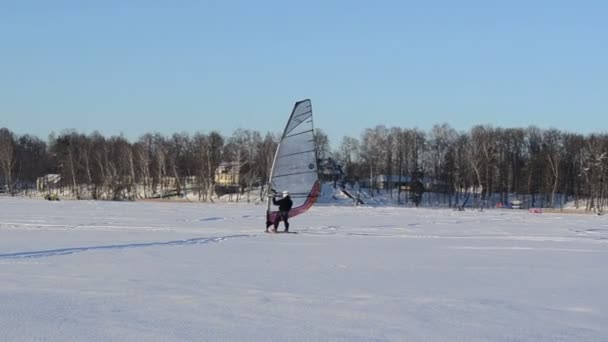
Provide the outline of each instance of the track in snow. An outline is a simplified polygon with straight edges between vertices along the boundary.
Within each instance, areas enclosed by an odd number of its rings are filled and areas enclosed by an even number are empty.
[[[241,235],[232,235],[220,237],[195,238],[183,240],[178,240],[162,242],[139,243],[116,245],[112,245],[90,246],[65,248],[37,251],[31,251],[0,254],[0,259],[15,259],[36,258],[40,258],[64,255],[73,254],[87,251],[100,250],[113,250],[133,248],[139,248],[159,246],[174,246],[200,244],[215,243],[224,241],[228,239],[246,237],[250,237],[254,235],[239,234]]]

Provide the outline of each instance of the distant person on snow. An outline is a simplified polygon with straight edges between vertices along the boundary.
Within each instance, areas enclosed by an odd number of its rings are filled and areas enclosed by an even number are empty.
[[[290,211],[293,205],[290,195],[288,191],[283,191],[282,195],[283,195],[282,199],[276,200],[273,196],[273,204],[279,206],[279,210],[274,220],[273,225],[274,225],[273,232],[277,232],[277,229],[281,220],[283,220],[285,227],[284,232],[288,232],[289,226],[288,219],[289,215],[289,211]]]

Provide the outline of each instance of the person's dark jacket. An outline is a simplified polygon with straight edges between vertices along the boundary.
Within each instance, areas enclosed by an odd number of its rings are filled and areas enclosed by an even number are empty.
[[[292,200],[291,200],[290,196],[287,196],[279,200],[275,200],[277,199],[273,198],[273,204],[279,206],[279,211],[286,212],[287,212],[292,208],[293,204]]]

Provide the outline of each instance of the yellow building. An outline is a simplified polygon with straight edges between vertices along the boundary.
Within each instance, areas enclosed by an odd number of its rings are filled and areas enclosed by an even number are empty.
[[[216,185],[223,186],[238,186],[239,182],[240,165],[236,162],[222,162],[216,170],[215,175],[215,181]]]

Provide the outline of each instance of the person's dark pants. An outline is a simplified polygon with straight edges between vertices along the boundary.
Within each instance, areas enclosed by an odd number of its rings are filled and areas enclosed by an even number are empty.
[[[283,220],[285,227],[285,231],[287,232],[289,228],[288,216],[288,212],[284,211],[279,211],[275,217],[274,224],[274,229],[275,231],[278,229],[279,223],[282,219]]]

